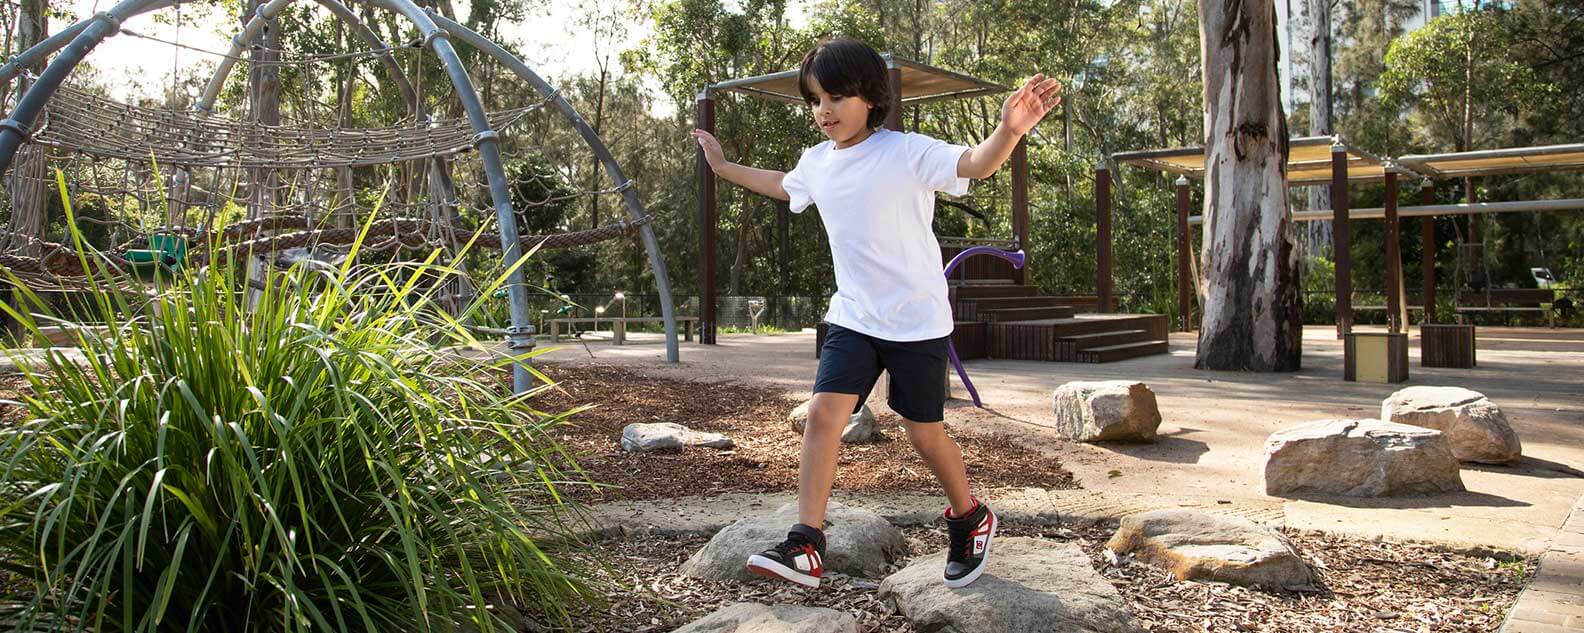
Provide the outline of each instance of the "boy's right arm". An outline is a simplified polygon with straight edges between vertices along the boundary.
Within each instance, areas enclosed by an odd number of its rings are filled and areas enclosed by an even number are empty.
[[[722,178],[765,196],[785,201],[790,200],[790,195],[784,190],[782,183],[786,173],[779,171],[753,168],[727,161],[717,140],[707,132],[695,129],[692,134],[697,140],[711,169]]]

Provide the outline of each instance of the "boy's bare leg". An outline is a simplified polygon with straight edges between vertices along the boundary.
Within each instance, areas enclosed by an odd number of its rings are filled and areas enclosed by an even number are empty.
[[[922,457],[944,489],[954,516],[963,516],[972,510],[973,502],[971,498],[964,464],[959,447],[945,432],[944,424],[940,422],[919,423],[904,419],[904,426],[910,442],[918,454]]]
[[[858,401],[858,395],[824,392],[814,394],[809,410],[809,420],[803,434],[800,463],[798,497],[799,523],[823,530],[823,521],[836,470],[841,435]]]

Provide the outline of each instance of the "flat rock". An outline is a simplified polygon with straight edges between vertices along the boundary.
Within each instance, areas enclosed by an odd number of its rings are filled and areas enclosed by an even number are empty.
[[[734,447],[734,442],[722,434],[695,431],[683,425],[672,423],[635,423],[624,426],[620,442],[623,449],[629,452],[644,452],[669,449],[677,449],[687,446],[696,446],[727,449]]]
[[[1444,434],[1435,430],[1378,420],[1331,419],[1305,423],[1276,432],[1267,439],[1264,475],[1266,495],[1280,495],[1313,493],[1363,497],[1424,495],[1463,491],[1458,465]]]
[[[828,571],[866,578],[879,578],[887,572],[891,563],[906,550],[905,543],[899,530],[876,513],[831,502],[827,508],[824,530],[828,544],[823,561]],[[797,521],[797,505],[793,502],[784,505],[773,513],[766,513],[741,519],[721,530],[704,546],[682,565],[681,572],[687,576],[720,580],[747,580],[755,578],[746,568],[747,557],[779,544]]]
[[[1521,457],[1521,443],[1499,407],[1481,393],[1458,387],[1416,386],[1398,391],[1382,402],[1381,419],[1440,431],[1445,434],[1455,457],[1460,461],[1498,464],[1509,463]]]
[[[1131,555],[1137,560],[1169,570],[1177,579],[1223,582],[1246,586],[1258,585],[1267,588],[1282,588],[1313,585],[1313,574],[1287,538],[1273,529],[1242,518],[1226,517],[1186,509],[1166,509],[1146,512],[1124,518],[1106,547],[1119,556]]]
[[[1115,441],[1149,442],[1154,440],[1161,418],[1154,393],[1142,382],[1121,380],[1091,382],[1077,381],[1065,383],[1054,391],[1054,413],[1058,432],[1071,439],[1084,442]]]
[[[871,442],[881,437],[875,426],[875,416],[868,405],[864,404],[857,413],[851,415],[847,424],[844,428],[841,439],[843,443],[854,444]],[[809,416],[808,412],[811,401],[805,401],[793,409],[787,416],[787,421],[794,432],[801,435],[806,427]]]
[[[698,620],[677,629],[674,633],[857,633],[856,619],[849,613],[828,608],[778,604],[770,605],[743,602],[724,607]]]
[[[1134,632],[1142,630],[1116,589],[1094,570],[1087,555],[1075,544],[1022,537],[1005,537],[994,540],[987,570],[973,584],[957,590],[945,587],[942,578],[946,552],[942,550],[914,560],[905,568],[882,581],[877,597],[890,602],[920,631],[996,633]]]

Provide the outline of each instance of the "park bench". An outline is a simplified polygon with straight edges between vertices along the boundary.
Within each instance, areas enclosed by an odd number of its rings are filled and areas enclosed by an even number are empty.
[[[550,327],[551,342],[560,342],[560,325],[567,324],[569,335],[571,330],[571,325],[581,322],[611,322],[613,331],[613,343],[617,345],[624,345],[626,337],[626,324],[631,323],[663,323],[664,319],[660,317],[562,317],[549,319]],[[685,316],[679,316],[674,318],[684,329],[684,340],[689,342],[693,341],[693,330],[699,317]]]

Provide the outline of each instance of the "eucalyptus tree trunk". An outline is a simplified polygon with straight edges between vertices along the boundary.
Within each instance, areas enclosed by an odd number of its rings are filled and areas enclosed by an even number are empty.
[[[48,191],[44,149],[40,145],[30,144],[22,146],[14,163],[8,184],[10,192],[11,212],[6,228],[4,252],[34,256],[39,254],[38,240],[42,239],[45,226],[46,199]],[[16,51],[25,51],[48,37],[48,5],[46,0],[23,0],[18,7],[17,24],[14,45]],[[25,74],[17,78],[15,94],[18,101],[32,84]],[[0,110],[7,110],[7,104],[0,103]],[[39,68],[28,70],[37,72]]]
[[[1333,117],[1332,49],[1332,17],[1331,0],[1307,0],[1311,24],[1310,51],[1312,58],[1311,98],[1309,134],[1313,136],[1330,136],[1334,134]],[[1311,256],[1325,251],[1324,247],[1331,242],[1330,230],[1332,224],[1327,220],[1308,222],[1306,251]],[[1309,210],[1323,210],[1331,208],[1330,186],[1312,186],[1308,188]]]
[[[1206,194],[1203,215],[1203,281],[1200,290],[1203,313],[1195,367],[1221,370],[1294,371],[1301,366],[1301,322],[1293,228],[1287,205],[1287,131],[1280,96],[1274,0],[1200,0],[1206,144]]]

